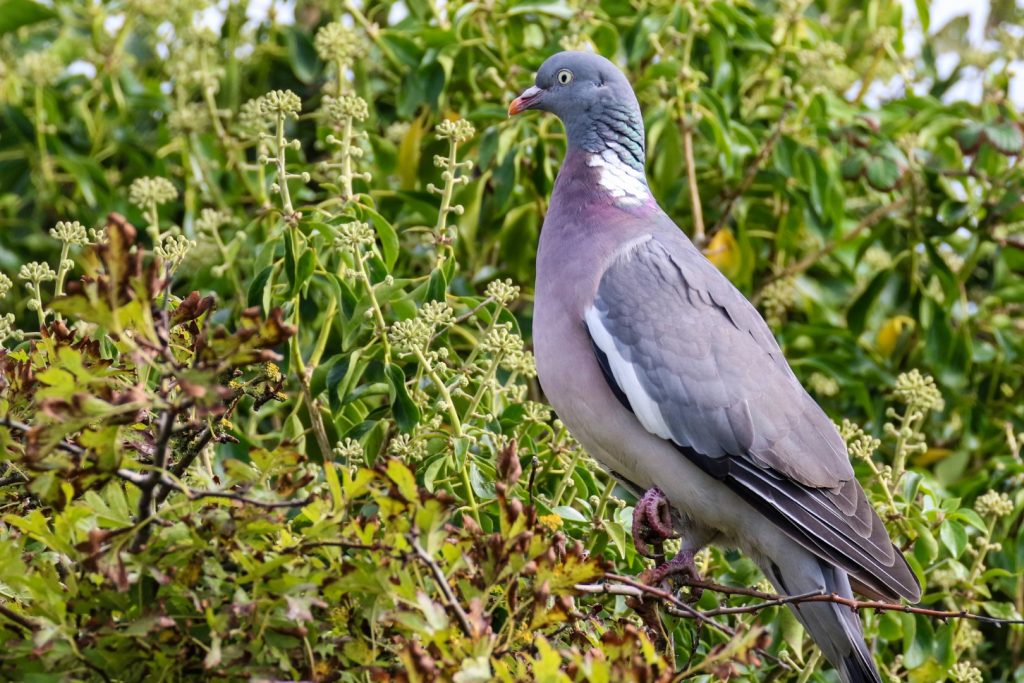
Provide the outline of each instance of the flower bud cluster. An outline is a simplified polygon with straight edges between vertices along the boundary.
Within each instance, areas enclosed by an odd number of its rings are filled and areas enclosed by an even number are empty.
[[[180,234],[169,234],[164,236],[160,244],[154,249],[155,253],[163,259],[166,263],[168,270],[173,273],[181,264],[187,256],[190,250],[197,246],[197,242],[189,239],[185,236]]]
[[[879,439],[868,434],[858,425],[845,418],[839,428],[840,434],[846,443],[848,451],[853,458],[864,460],[870,460],[881,443]]]
[[[63,221],[59,221],[49,232],[51,237],[70,246],[82,246],[87,245],[89,241],[86,229],[80,222],[76,221],[67,222]]]
[[[462,215],[465,208],[461,205],[451,203],[452,195],[456,187],[461,184],[467,184],[471,181],[468,176],[460,175],[460,171],[470,171],[473,167],[472,160],[457,161],[457,153],[458,145],[471,139],[475,133],[475,129],[471,123],[464,119],[453,120],[445,119],[438,124],[436,131],[438,138],[449,140],[449,152],[447,156],[435,155],[434,166],[444,169],[441,175],[445,185],[439,188],[432,183],[427,185],[428,192],[440,195],[442,199],[434,238],[442,240],[449,239],[447,232],[447,216],[451,213]]]
[[[174,200],[178,197],[178,191],[170,181],[161,177],[141,177],[133,181],[129,189],[129,201],[144,210],[152,206],[159,206]]]
[[[785,277],[775,280],[763,288],[761,295],[761,300],[765,315],[766,322],[773,328],[777,328],[781,326],[785,319],[787,311],[794,305],[796,291],[793,277]]]
[[[355,123],[365,121],[370,114],[366,101],[353,94],[343,94],[338,97],[325,96],[322,108],[323,115],[339,135],[330,134],[324,140],[329,144],[340,147],[337,160],[320,164],[323,169],[336,169],[343,196],[347,200],[354,196],[352,181],[357,180],[370,181],[372,176],[368,173],[355,171],[353,167],[354,160],[362,158],[364,151],[358,144],[359,140],[367,137],[366,132],[355,130]]]
[[[974,505],[974,509],[980,516],[996,519],[1002,517],[1007,516],[1013,512],[1014,506],[1013,502],[1007,494],[990,490],[977,498]]]

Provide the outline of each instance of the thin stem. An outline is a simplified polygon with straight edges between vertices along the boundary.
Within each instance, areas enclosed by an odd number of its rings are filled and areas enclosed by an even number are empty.
[[[285,118],[284,114],[278,114],[277,119],[276,137],[278,186],[282,199],[282,203],[286,218],[290,218],[294,212],[287,181],[286,161]]]
[[[371,304],[376,324],[380,331],[380,338],[384,352],[384,359],[386,363],[391,364],[391,352],[390,343],[387,337],[387,327],[381,307],[378,301],[364,261],[357,247],[353,247],[352,252],[354,260],[359,269],[362,281],[365,283],[367,294]]]
[[[595,513],[592,519],[595,529],[603,526],[603,517],[609,500],[616,484],[615,478],[609,476],[609,480],[606,485],[599,500]],[[592,536],[588,546],[588,551],[592,551],[598,538],[596,534]]]
[[[41,286],[40,281],[36,280],[33,284],[36,306],[36,310],[40,327],[44,327],[46,320],[46,311],[42,303]]]
[[[811,676],[816,670],[821,657],[821,650],[816,648],[809,658],[796,683],[807,683]]]
[[[446,385],[428,361],[420,348],[414,346],[413,351],[420,365],[437,388],[446,407],[447,412],[452,425],[453,433],[458,437],[463,435],[462,424],[452,397]]]
[[[35,126],[37,149],[40,159],[40,166],[42,170],[44,178],[48,187],[52,186],[54,180],[51,161],[46,142],[46,134],[45,111],[43,96],[43,88],[38,85],[34,89],[34,102]]]
[[[484,376],[481,381],[477,390],[472,398],[468,407],[464,414],[467,420],[471,418],[478,406],[494,378],[497,372],[502,354],[499,351],[491,360],[491,362]]]
[[[435,229],[438,238],[443,238],[447,228],[447,216],[450,211],[451,200],[456,183],[457,161],[456,152],[457,148],[457,144],[454,139],[451,139],[444,178],[445,182],[442,194],[442,199],[437,222]]]
[[[563,475],[555,494],[552,499],[552,506],[554,507],[560,504],[563,494],[568,484],[577,465],[583,454],[582,448],[577,448],[574,452],[573,457]]]

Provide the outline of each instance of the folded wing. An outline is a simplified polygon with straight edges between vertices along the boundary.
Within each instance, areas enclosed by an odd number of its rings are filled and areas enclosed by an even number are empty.
[[[659,235],[633,242],[619,253],[601,279],[593,306],[587,311],[586,322],[597,358],[613,391],[648,431],[672,442],[682,454],[710,474],[718,478],[810,551],[848,572],[856,586],[873,597],[920,599],[920,585],[856,481],[844,444],[832,422],[797,381],[763,319],[738,290],[684,238]]]

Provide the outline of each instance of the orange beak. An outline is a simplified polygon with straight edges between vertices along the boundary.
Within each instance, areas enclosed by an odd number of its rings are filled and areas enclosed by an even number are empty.
[[[535,86],[531,86],[525,90],[522,94],[511,102],[508,109],[508,116],[516,115],[531,108],[534,102],[543,94],[543,90]]]

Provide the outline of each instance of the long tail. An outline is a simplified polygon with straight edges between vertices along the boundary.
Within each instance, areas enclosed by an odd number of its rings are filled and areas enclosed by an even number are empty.
[[[792,611],[838,672],[843,683],[883,683],[864,638],[858,613],[848,607],[834,603],[817,602],[790,605]],[[766,558],[762,563],[762,570],[781,594],[796,595],[817,591],[853,598],[849,580],[845,572],[800,549],[775,562]]]

